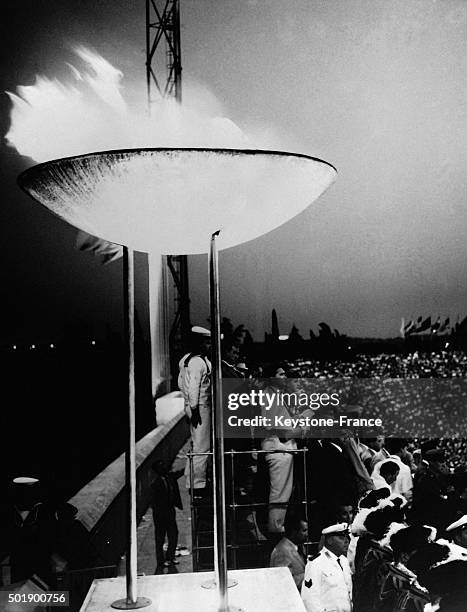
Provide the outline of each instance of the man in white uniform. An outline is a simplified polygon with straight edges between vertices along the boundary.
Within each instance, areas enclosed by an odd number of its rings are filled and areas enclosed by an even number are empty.
[[[467,515],[463,515],[462,517],[448,526],[445,530],[449,539],[451,539],[454,544],[465,549],[467,552]]]
[[[179,363],[179,370],[178,385],[184,397],[185,411],[190,421],[192,453],[205,453],[211,451],[211,364],[208,358],[211,346],[210,330],[195,325],[192,329],[193,337],[193,352],[185,354]],[[193,456],[193,488],[201,494],[207,485],[206,476],[209,455]],[[185,468],[186,487],[190,488],[190,466],[188,459]]]
[[[347,522],[327,527],[321,531],[324,538],[324,545],[319,554],[307,562],[301,594],[307,612],[352,612],[352,582],[351,571],[346,556],[350,540],[349,531]]]

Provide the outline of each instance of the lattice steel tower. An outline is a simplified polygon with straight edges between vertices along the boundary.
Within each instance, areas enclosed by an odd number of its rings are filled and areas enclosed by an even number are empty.
[[[181,64],[181,46],[179,0],[146,0],[146,70],[148,103],[150,112],[151,105],[157,97],[173,97],[180,104],[182,99]],[[174,315],[170,330],[169,339],[172,377],[177,373],[177,355],[188,338],[190,331],[189,292],[187,257],[170,255],[165,258],[172,277],[175,304]]]

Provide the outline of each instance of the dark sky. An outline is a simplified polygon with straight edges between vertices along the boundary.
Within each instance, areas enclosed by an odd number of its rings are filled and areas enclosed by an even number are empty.
[[[465,202],[467,122],[466,75],[467,4],[461,0],[286,0],[241,0],[234,2],[181,0],[183,85],[201,84],[217,98],[226,116],[247,132],[262,133],[260,141],[327,160],[340,171],[336,182],[318,202],[286,225],[253,242],[224,252],[221,256],[223,314],[250,327],[258,339],[269,325],[271,308],[276,307],[283,333],[295,322],[303,334],[323,320],[351,335],[397,335],[401,317],[424,315],[465,316],[467,298],[465,276],[467,219]],[[120,317],[120,264],[103,267],[90,255],[75,251],[75,231],[29,200],[15,185],[18,173],[33,163],[1,142],[3,342],[53,342],[73,326],[99,336]],[[124,73],[123,94],[130,104],[145,97],[144,1],[25,0],[3,2],[1,91],[14,91],[18,85],[32,85],[36,74],[66,79],[66,62],[73,62],[72,45],[84,45],[94,49]],[[206,257],[190,258],[192,321],[203,323],[207,315]],[[8,130],[10,101],[2,94],[0,111],[2,134]]]

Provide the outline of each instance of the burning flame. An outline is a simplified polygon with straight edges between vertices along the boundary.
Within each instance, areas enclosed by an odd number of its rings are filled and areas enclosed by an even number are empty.
[[[235,163],[226,155],[178,155],[153,157],[150,152],[140,149],[163,148],[200,148],[241,149],[282,148],[269,146],[276,135],[269,130],[256,133],[250,129],[250,138],[233,121],[212,112],[219,105],[211,94],[199,91],[181,105],[172,99],[161,99],[151,106],[151,114],[131,109],[122,94],[123,74],[102,57],[80,46],[74,51],[85,66],[81,69],[69,64],[71,84],[38,76],[33,86],[19,86],[16,94],[8,93],[12,101],[11,124],[6,140],[23,155],[42,162],[99,152],[121,150],[116,159],[114,154],[87,157],[87,162],[75,162],[80,174],[75,184],[69,175],[66,181],[54,183],[54,199],[47,185],[40,180],[29,192],[72,225],[98,238],[78,237],[78,247],[114,259],[122,252],[106,242],[111,241],[149,252],[157,248],[163,253],[205,253],[205,242],[199,243],[199,235],[208,236],[222,227],[222,248],[244,242],[271,230],[300,212],[326,189],[335,176],[329,165],[298,156],[256,155],[254,165],[251,155],[236,156]],[[226,206],[218,194],[228,194],[230,205]],[[182,225],[191,229],[187,237],[179,231]],[[133,198],[139,203],[137,207],[127,206]],[[121,149],[136,149],[131,154]],[[155,227],[160,233],[155,241]],[[163,213],[164,227],[159,223]],[[193,230],[201,224],[200,232]],[[183,177],[179,165],[183,163]]]
[[[66,83],[38,76],[34,85],[17,87],[17,93],[7,92],[12,102],[11,125],[6,137],[9,145],[15,147],[20,154],[32,158],[37,162],[105,150],[152,147],[211,147],[244,148],[251,147],[250,140],[235,123],[225,117],[213,116],[208,106],[201,109],[199,104],[190,102],[179,105],[172,99],[162,99],[152,104],[151,115],[130,109],[122,94],[123,73],[102,57],[83,47],[73,50],[85,66],[80,70],[69,63],[72,82]]]

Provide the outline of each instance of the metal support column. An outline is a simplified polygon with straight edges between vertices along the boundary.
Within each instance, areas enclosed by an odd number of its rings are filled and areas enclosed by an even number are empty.
[[[126,572],[126,587],[127,597],[116,601],[111,604],[113,608],[127,610],[144,608],[152,603],[150,599],[137,596],[137,535],[136,512],[136,467],[135,446],[136,442],[135,423],[135,382],[134,323],[134,264],[133,251],[124,246],[123,253],[124,306],[126,348],[128,367],[128,420],[129,424],[128,431],[127,448],[125,456],[127,504],[127,531]]]
[[[232,580],[228,581],[227,566],[226,523],[225,498],[224,434],[221,359],[220,304],[218,254],[216,241],[219,231],[212,234],[209,262],[210,311],[211,317],[212,371],[212,440],[213,462],[214,508],[214,559],[215,579],[219,597],[218,612],[241,612],[239,609],[228,605],[228,596],[227,589],[236,585],[236,581]]]

